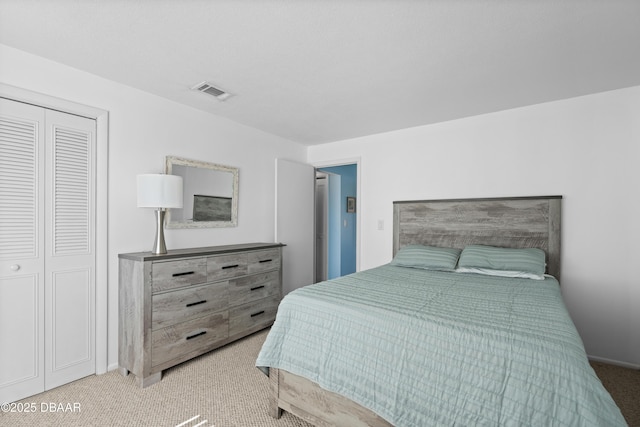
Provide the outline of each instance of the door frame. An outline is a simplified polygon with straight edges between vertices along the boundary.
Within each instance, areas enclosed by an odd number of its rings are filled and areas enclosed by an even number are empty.
[[[356,271],[360,271],[361,237],[361,157],[355,157],[353,158],[349,158],[334,160],[313,162],[309,162],[316,170],[329,167],[351,165],[356,164],[356,181],[357,179],[356,188],[357,186],[356,195]]]
[[[0,97],[15,101],[92,119],[96,121],[96,161],[96,229],[95,312],[95,342],[96,374],[106,373],[108,369],[108,226],[107,218],[108,212],[108,111],[5,84],[0,82]]]
[[[326,281],[328,274],[328,221],[324,220],[326,218],[328,209],[328,173],[315,169],[315,195],[314,199],[315,203],[314,210],[315,216],[314,221],[315,225],[314,236],[315,234],[314,257],[315,261],[314,276],[314,282]],[[323,238],[321,246],[318,243],[318,234],[322,234]],[[318,182],[324,180],[325,189],[321,192],[320,190],[322,187]],[[320,270],[323,274],[318,274]],[[322,212],[321,216],[318,212]],[[318,228],[322,226],[321,230]]]

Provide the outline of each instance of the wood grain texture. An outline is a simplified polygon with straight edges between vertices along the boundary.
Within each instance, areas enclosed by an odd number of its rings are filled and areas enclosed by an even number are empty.
[[[182,356],[195,350],[212,346],[219,342],[223,341],[228,337],[229,315],[227,311],[224,311],[199,318],[160,329],[152,332],[152,366],[156,366],[174,359],[181,359]]]
[[[283,409],[279,405],[279,370],[275,368],[271,368],[269,372],[269,383],[270,387],[269,402],[269,414],[273,417],[277,419],[281,417]]]
[[[450,247],[462,249],[468,244],[478,244],[509,248],[539,248],[546,252],[547,264],[547,272],[560,280],[560,242],[561,196],[556,196],[542,197],[454,200],[443,200],[394,202],[394,211],[393,256],[403,245],[420,244],[442,247]]]
[[[148,291],[144,285],[145,281],[150,284],[150,277],[145,273],[150,267],[144,263],[139,263],[124,259],[119,259],[119,365],[123,374],[131,372],[138,377],[144,376],[144,357],[138,357],[145,354],[144,342],[145,330],[145,313],[137,309],[144,304],[145,295]],[[140,283],[140,286],[132,286],[131,283]]]
[[[280,273],[279,269],[265,273],[257,274],[229,280],[229,303],[231,306],[240,305],[275,295],[279,295],[281,286]]]
[[[258,243],[193,249],[191,253],[185,249],[179,251],[180,257],[172,250],[171,257],[151,256],[147,253],[119,254],[119,371],[122,375],[135,374],[137,383],[143,388],[161,380],[163,370],[219,347],[269,326],[273,323],[282,292],[282,245]],[[234,298],[230,301],[229,295],[230,281],[234,288]],[[254,274],[248,274],[249,266],[254,264]]]
[[[382,427],[387,427],[392,425],[370,410],[338,394],[326,390],[306,379],[283,370],[276,370],[279,381],[279,407],[317,426]]]
[[[206,269],[208,280],[221,280],[246,275],[248,272],[248,261],[246,252],[233,254],[207,257]]]
[[[263,272],[279,268],[281,262],[280,255],[281,250],[279,249],[274,249],[251,252],[247,254],[248,260],[248,270],[249,274]]]
[[[171,292],[167,292],[153,295],[152,300],[152,329],[155,330],[199,317],[209,312],[213,312],[226,310],[229,305],[229,282],[223,281],[178,290]]]
[[[153,291],[157,292],[195,284],[205,283],[207,280],[207,259],[203,257],[197,257],[161,262],[157,262],[153,263],[152,274]]]
[[[172,249],[164,254],[154,254],[149,251],[145,252],[122,253],[117,256],[121,259],[128,259],[136,261],[152,261],[154,262],[179,258],[199,256],[211,256],[220,255],[238,252],[244,252],[250,250],[259,250],[271,248],[280,248],[287,245],[280,243],[244,243],[240,244],[213,246],[196,248]]]
[[[251,329],[258,327],[266,327],[272,324],[275,319],[279,302],[280,302],[280,295],[276,295],[234,307],[229,308],[229,335],[236,335],[244,330]]]

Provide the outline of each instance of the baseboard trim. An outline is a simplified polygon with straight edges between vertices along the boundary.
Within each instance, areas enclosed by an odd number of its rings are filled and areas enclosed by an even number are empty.
[[[109,364],[107,370],[108,371],[112,371],[118,369],[119,367],[117,363],[113,363],[115,364]]]
[[[640,370],[640,365],[611,359],[600,357],[589,355],[588,354],[588,359],[591,361],[604,363],[618,366],[631,369]]]

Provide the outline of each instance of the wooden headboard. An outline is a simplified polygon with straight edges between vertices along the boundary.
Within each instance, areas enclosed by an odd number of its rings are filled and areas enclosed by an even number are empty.
[[[561,205],[562,196],[462,199],[409,201],[394,201],[393,256],[403,246],[411,244],[421,244],[442,247],[464,248],[467,244],[481,244],[500,247],[515,248],[539,248],[545,251],[547,259],[547,272],[560,280]]]

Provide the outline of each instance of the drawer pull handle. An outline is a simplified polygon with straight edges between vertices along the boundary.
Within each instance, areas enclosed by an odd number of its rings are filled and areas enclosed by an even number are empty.
[[[238,266],[240,265],[236,264],[234,265],[223,266],[222,269],[228,269],[240,267]]]
[[[205,334],[206,334],[206,331],[202,331],[202,332],[197,333],[193,335],[189,336],[186,337],[186,340],[189,340]]]
[[[202,300],[200,301],[186,304],[186,307],[191,307],[196,305],[203,304],[207,302],[207,300]]]
[[[189,272],[176,273],[172,274],[173,277],[177,277],[182,276],[191,275],[195,273],[194,271],[187,271]]]
[[[252,291],[264,288],[266,286],[263,285],[259,286],[250,288],[250,291]]]
[[[260,311],[256,313],[251,314],[251,317],[254,317],[265,313],[264,309],[263,311]]]
[[[271,259],[266,259],[264,260],[260,260],[259,263],[265,263],[270,262],[273,260]]]

